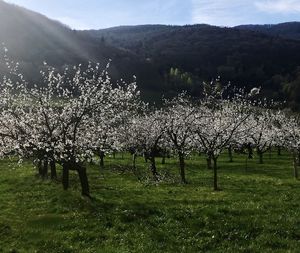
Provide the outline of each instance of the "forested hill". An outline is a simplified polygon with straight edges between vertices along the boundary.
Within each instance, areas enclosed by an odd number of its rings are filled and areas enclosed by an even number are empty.
[[[83,36],[79,32],[72,30],[63,24],[52,20],[40,14],[5,2],[0,0],[0,47],[3,42],[8,50],[9,57],[16,61],[20,62],[22,71],[26,74],[27,78],[35,80],[38,76],[38,71],[45,61],[56,67],[61,67],[64,65],[71,65],[81,63],[87,63],[88,61],[99,62],[104,66],[108,63],[109,59],[113,60],[110,72],[116,78],[126,77],[132,80],[133,74],[140,75],[140,71],[147,68],[145,63],[139,62],[138,58],[128,51],[117,48],[100,42],[88,36]],[[4,65],[0,65],[1,72],[5,71]]]
[[[109,45],[126,49],[157,66],[164,81],[162,85],[166,91],[177,89],[190,89],[197,92],[197,88],[202,80],[209,80],[220,75],[224,82],[230,81],[234,84],[240,86],[261,86],[267,95],[277,98],[284,97],[296,103],[300,103],[300,84],[295,80],[299,79],[300,53],[300,41],[286,39],[240,28],[223,28],[206,25],[176,26],[148,25],[144,26],[120,27],[95,31],[83,31],[83,33],[96,38]]]
[[[213,78],[220,76],[223,82],[231,81],[234,85],[252,87],[260,86],[267,96],[275,98],[283,98],[289,101],[291,106],[296,108],[300,103],[300,40],[296,40],[297,35],[296,28],[287,27],[283,24],[266,29],[281,29],[281,34],[288,30],[289,37],[275,33],[268,33],[252,27],[223,28],[205,25],[169,26],[160,25],[126,26],[99,30],[75,31],[56,21],[51,20],[44,16],[17,6],[6,3],[0,0],[0,42],[4,42],[12,58],[21,62],[21,69],[31,79],[37,79],[38,71],[44,60],[58,68],[66,64],[71,65],[89,61],[100,62],[105,65],[109,58],[113,60],[110,72],[115,79],[122,77],[126,80],[130,80],[134,74],[137,76],[140,89],[159,98],[161,94],[174,95],[183,90],[187,90],[194,95],[199,95],[202,81],[209,81]],[[293,39],[289,38],[292,29],[293,31]],[[5,68],[0,65],[2,72]],[[297,26],[297,22],[290,25]]]
[[[287,23],[283,23],[274,25],[244,25],[238,26],[235,28],[246,30],[250,30],[269,35],[274,36],[276,36],[288,39],[300,40],[300,22],[285,22]]]

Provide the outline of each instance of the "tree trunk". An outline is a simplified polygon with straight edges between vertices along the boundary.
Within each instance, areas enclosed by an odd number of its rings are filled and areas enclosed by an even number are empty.
[[[297,158],[297,165],[300,165],[300,151],[298,151]]]
[[[298,165],[297,156],[298,155],[294,154],[294,159],[293,163],[294,171],[294,176],[297,180],[298,178]]]
[[[43,169],[42,160],[40,159],[39,158],[37,166],[38,170],[38,173],[40,177],[43,177]]]
[[[63,169],[62,182],[64,190],[67,190],[69,187],[69,169],[68,165],[64,164],[63,165]]]
[[[104,168],[104,161],[105,153],[102,151],[99,152],[100,164],[100,168]]]
[[[259,164],[263,164],[263,152],[258,149],[257,152],[257,153],[259,157]]]
[[[57,179],[56,165],[55,160],[51,159],[50,163],[51,175],[51,179],[53,180]]]
[[[184,184],[188,183],[187,182],[185,176],[185,163],[184,154],[180,153],[179,154],[179,162],[180,170],[181,182]]]
[[[90,197],[90,195],[88,179],[86,171],[86,168],[81,166],[78,167],[80,168],[77,168],[78,175],[80,180],[82,191],[82,195],[85,196]]]
[[[136,168],[136,156],[137,158],[136,153],[133,153],[132,156],[132,160],[133,166],[132,164],[134,171]]]
[[[234,162],[233,161],[233,155],[232,148],[231,144],[228,148],[229,160],[230,163]]]
[[[155,156],[150,156],[150,161],[151,163],[150,168],[153,175],[155,181],[158,181],[158,174],[156,166]]]
[[[42,177],[44,179],[46,179],[48,175],[48,160],[46,157],[43,162]]]
[[[116,157],[116,152],[114,150],[113,155],[113,159],[117,158]]]
[[[277,155],[280,156],[281,156],[281,147],[279,145],[277,148]]]
[[[252,159],[253,157],[253,149],[251,145],[252,144],[248,144],[247,146],[248,154],[248,159]]]
[[[209,156],[206,158],[207,164],[207,169],[211,170],[212,168],[212,160],[211,156]]]
[[[217,169],[217,158],[213,158],[213,170],[214,176],[213,181],[214,191],[215,191],[219,190],[218,185]]]

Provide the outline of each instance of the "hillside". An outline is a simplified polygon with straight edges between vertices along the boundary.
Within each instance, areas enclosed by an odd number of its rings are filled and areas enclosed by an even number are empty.
[[[196,88],[190,87],[194,84],[197,88],[203,80],[210,80],[217,76],[221,76],[224,82],[230,81],[237,86],[243,86],[252,87],[261,85],[267,96],[271,96],[275,98],[279,98],[283,96],[284,90],[283,86],[288,83],[296,71],[300,61],[300,42],[272,36],[262,33],[245,29],[233,28],[223,28],[206,25],[174,26],[150,25],[144,26],[118,27],[109,29],[86,31],[82,31],[83,34],[94,37],[110,45],[128,50],[136,54],[142,59],[146,59],[158,67],[165,84],[167,84],[166,90],[174,89],[174,84],[170,86],[170,72],[171,68],[178,69],[179,73],[189,75],[192,81],[186,85],[177,83],[177,87],[189,89],[198,92]]]
[[[0,0],[0,41],[5,44],[9,51],[9,55],[23,63],[26,68],[34,68],[40,65],[45,59],[50,64],[56,66],[77,62],[94,58],[90,52],[93,50],[86,50],[93,45],[88,40],[84,40],[77,36],[76,33],[58,22],[49,19],[39,14],[20,7],[8,4]],[[98,58],[102,58],[104,60],[109,56],[97,54]]]
[[[280,37],[288,39],[300,40],[300,22],[285,22],[287,23],[283,23],[274,25],[245,25],[237,26],[236,28],[244,30],[249,30],[261,33],[267,34],[267,35]]]
[[[133,75],[137,76],[140,89],[146,92],[150,100],[154,97],[157,101],[162,93],[169,97],[176,94],[182,90],[188,90],[192,95],[199,96],[201,83],[221,75],[223,83],[231,81],[234,85],[247,88],[261,86],[266,96],[278,99],[282,98],[288,100],[293,108],[300,109],[300,72],[298,66],[300,66],[300,41],[296,40],[299,23],[288,23],[271,26],[242,26],[235,28],[223,28],[206,25],[170,26],[160,25],[123,26],[99,30],[75,31],[60,23],[49,19],[42,15],[20,7],[6,3],[0,0],[0,42],[5,43],[11,57],[21,63],[21,68],[29,79],[37,81],[38,71],[44,60],[58,68],[66,64],[71,65],[88,61],[99,62],[104,66],[109,59],[113,60],[110,72],[114,79],[132,80]],[[0,65],[2,72],[4,68]]]
[[[22,70],[30,80],[35,80],[38,76],[38,71],[43,62],[46,61],[51,65],[59,68],[65,65],[71,65],[81,63],[87,63],[88,61],[99,62],[105,67],[109,59],[113,60],[110,72],[116,79],[123,77],[131,80],[134,73],[138,76],[142,75],[143,67],[146,63],[141,62],[131,53],[100,42],[88,36],[84,36],[62,24],[37,13],[15,5],[9,4],[0,0],[0,43],[4,43],[8,50],[9,57],[16,61],[20,62]]]

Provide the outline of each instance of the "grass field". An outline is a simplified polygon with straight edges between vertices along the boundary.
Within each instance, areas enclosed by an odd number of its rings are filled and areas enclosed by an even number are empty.
[[[71,190],[63,191],[60,183],[41,180],[35,177],[36,171],[30,163],[26,163],[19,167],[8,161],[1,161],[0,169],[0,252],[157,252],[300,252],[300,182],[293,179],[291,159],[287,153],[281,156],[265,154],[265,165],[259,165],[256,160],[249,161],[246,169],[244,156],[235,156],[235,163],[229,163],[226,155],[220,158],[219,182],[222,191],[212,192],[212,171],[206,169],[204,157],[195,156],[187,161],[187,173],[188,185],[179,184],[176,160],[168,159],[166,165],[161,165],[158,158],[159,170],[170,179],[157,185],[145,179],[141,182],[129,171],[121,169],[130,163],[129,156],[122,160],[119,154],[116,158],[106,158],[106,168],[100,172],[96,166],[91,166],[88,170],[93,201],[81,197],[76,173],[71,175]],[[142,171],[147,165],[141,157],[137,162]]]

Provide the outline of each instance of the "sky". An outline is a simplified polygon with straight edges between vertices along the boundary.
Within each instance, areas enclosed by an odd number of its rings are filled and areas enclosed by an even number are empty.
[[[200,24],[204,23],[213,25],[224,26],[233,26],[243,24],[271,24],[292,21],[300,21],[300,0],[6,0],[6,2],[11,2],[46,15],[50,18],[58,20],[74,29],[97,29],[123,25],[156,24],[182,25],[189,24]]]

